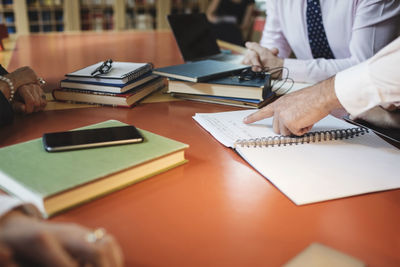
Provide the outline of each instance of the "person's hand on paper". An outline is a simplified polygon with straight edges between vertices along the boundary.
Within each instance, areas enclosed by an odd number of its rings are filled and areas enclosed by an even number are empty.
[[[2,218],[0,222],[0,266],[17,266],[16,263],[21,263],[34,266],[87,266],[123,266],[123,256],[120,248],[112,236],[105,233],[100,237],[88,239],[92,232],[87,228],[74,224],[51,223],[28,216],[17,210],[9,213]]]
[[[268,49],[262,46],[255,42],[246,42],[245,46],[248,49],[246,53],[242,62],[244,64],[253,66],[253,71],[260,71],[265,68],[271,69],[274,68],[278,68],[283,66],[283,59],[278,57],[279,50],[276,48]]]
[[[244,123],[249,124],[265,118],[273,117],[273,129],[276,133],[284,135],[290,135],[292,134],[300,136],[308,132],[314,124],[326,116],[332,111],[342,107],[335,94],[334,87],[334,78],[330,78],[330,79],[310,87],[282,96],[274,102],[254,113],[248,116],[244,119]]]

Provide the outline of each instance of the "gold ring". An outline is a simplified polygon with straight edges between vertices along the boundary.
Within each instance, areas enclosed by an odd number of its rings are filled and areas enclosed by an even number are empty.
[[[91,232],[87,234],[86,233],[85,240],[89,243],[95,243],[103,239],[106,235],[106,230],[103,228],[97,228]]]
[[[37,78],[38,81],[40,86],[42,86],[46,84],[46,81],[42,78],[41,77]]]

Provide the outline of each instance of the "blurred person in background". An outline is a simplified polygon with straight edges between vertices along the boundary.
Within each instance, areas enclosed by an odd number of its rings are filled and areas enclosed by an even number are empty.
[[[239,45],[244,45],[243,34],[246,34],[249,30],[251,26],[252,22],[252,17],[255,3],[254,0],[212,0],[208,7],[206,14],[208,19],[213,25],[217,38],[221,40]]]

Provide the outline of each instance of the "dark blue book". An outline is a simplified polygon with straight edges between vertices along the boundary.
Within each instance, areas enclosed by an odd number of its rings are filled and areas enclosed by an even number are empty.
[[[228,76],[239,73],[249,67],[244,65],[212,60],[203,60],[199,61],[193,62],[177,65],[154,69],[153,73],[158,75],[181,80],[193,82],[203,82],[222,77]]]

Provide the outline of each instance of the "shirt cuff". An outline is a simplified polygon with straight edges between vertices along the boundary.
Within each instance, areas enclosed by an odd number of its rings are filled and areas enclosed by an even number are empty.
[[[7,213],[13,210],[18,209],[27,215],[32,216],[38,218],[42,218],[41,214],[37,208],[33,205],[29,203],[24,202],[16,198],[5,195],[0,195],[0,204],[1,202],[0,209],[0,216],[4,216]]]
[[[377,90],[373,84],[369,72],[369,60],[368,60],[360,64],[338,73],[335,78],[335,92],[338,99],[342,105],[351,115],[355,117],[381,103],[381,99]]]
[[[292,79],[296,82],[309,82],[307,79],[308,74],[307,73],[307,66],[305,62],[305,61],[300,60],[296,59],[285,58],[284,61],[283,67],[287,68],[288,72],[288,77]]]

